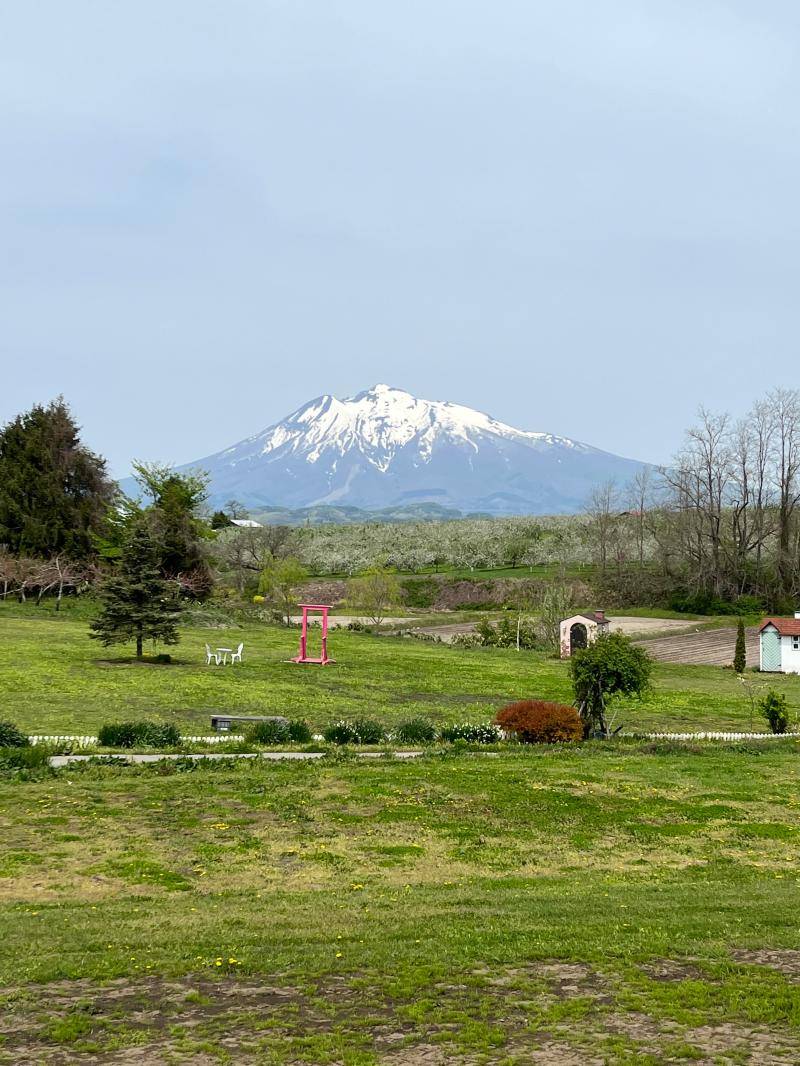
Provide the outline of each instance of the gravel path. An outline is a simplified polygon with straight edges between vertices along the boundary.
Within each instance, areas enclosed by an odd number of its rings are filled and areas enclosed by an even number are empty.
[[[58,768],[95,759],[113,760],[131,764],[144,764],[170,760],[262,759],[269,761],[306,761],[324,758],[325,752],[299,752],[276,752],[226,753],[222,752],[183,754],[139,753],[115,753],[99,755],[74,754],[50,756],[49,763],[51,767]],[[418,751],[396,751],[391,757],[399,759],[410,759],[420,756],[424,752]],[[367,759],[380,759],[386,757],[384,752],[356,752],[357,757]]]
[[[94,759],[113,760],[129,764],[151,764],[166,760],[188,759],[197,760],[244,759],[260,759],[268,761],[305,761],[322,759],[326,756],[320,752],[283,752],[235,753],[228,754],[220,753],[172,754],[150,753],[117,753],[105,755],[63,755],[50,757],[49,764],[54,768],[62,768],[73,764],[87,762]],[[716,741],[765,740],[796,740],[800,734],[794,733],[779,734],[747,732],[706,731],[706,732],[622,734],[626,737],[638,739],[692,741],[712,740]],[[414,759],[424,754],[422,750],[410,750],[392,752],[390,757],[402,760]],[[356,752],[357,757],[365,759],[386,759],[385,752]],[[499,759],[502,753],[497,751],[473,751],[472,755]]]

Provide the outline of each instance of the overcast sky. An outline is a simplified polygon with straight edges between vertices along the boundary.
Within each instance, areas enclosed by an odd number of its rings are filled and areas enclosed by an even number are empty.
[[[800,5],[794,0],[405,0],[394,4],[366,0],[29,0],[4,5],[0,38],[0,422],[63,391],[84,429],[84,437],[122,475],[133,457],[188,462],[251,435],[321,392],[349,395],[380,381],[473,406],[521,428],[554,431],[633,457],[662,461],[672,454],[700,402],[739,413],[768,386],[800,386]]]

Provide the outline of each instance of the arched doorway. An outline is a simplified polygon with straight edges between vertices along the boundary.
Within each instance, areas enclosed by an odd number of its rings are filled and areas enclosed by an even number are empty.
[[[588,643],[587,627],[581,623],[574,623],[570,628],[570,654],[574,653],[576,650],[586,648]]]

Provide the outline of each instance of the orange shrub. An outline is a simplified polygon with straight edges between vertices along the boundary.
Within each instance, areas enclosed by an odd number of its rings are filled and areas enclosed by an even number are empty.
[[[495,723],[507,732],[515,735],[518,740],[527,743],[545,743],[577,741],[583,738],[583,727],[580,717],[574,707],[553,702],[538,700],[522,700],[508,705],[497,712]]]

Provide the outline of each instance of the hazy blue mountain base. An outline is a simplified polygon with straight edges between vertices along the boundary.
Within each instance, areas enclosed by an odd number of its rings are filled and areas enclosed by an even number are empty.
[[[378,510],[366,510],[349,506],[338,507],[325,505],[309,508],[292,509],[278,508],[254,509],[250,516],[263,524],[275,524],[297,526],[307,525],[383,523],[456,520],[462,518],[481,518],[494,517],[486,514],[466,514],[456,509],[443,507],[436,504],[421,504],[386,508]]]

